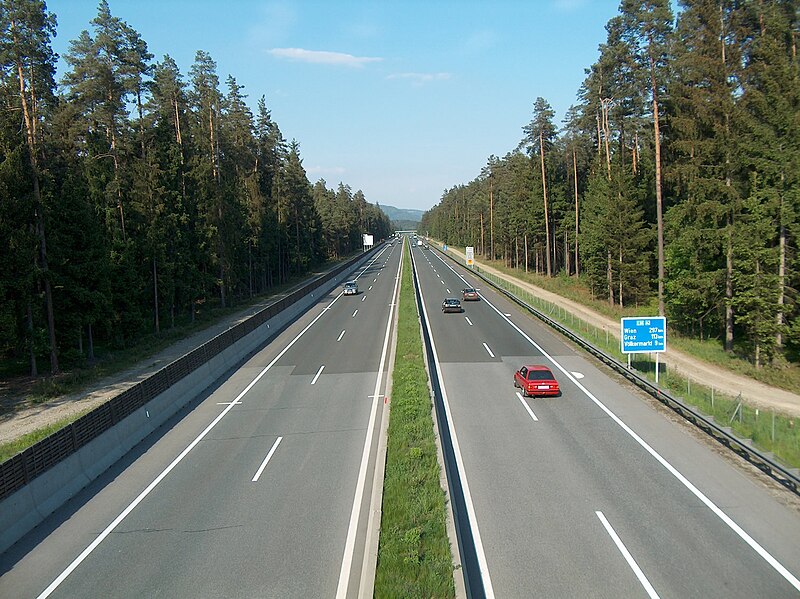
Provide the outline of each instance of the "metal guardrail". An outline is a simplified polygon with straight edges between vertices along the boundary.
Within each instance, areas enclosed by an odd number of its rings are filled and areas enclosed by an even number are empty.
[[[635,372],[576,333],[525,302],[478,271],[470,270],[471,274],[477,276],[514,302],[594,356],[621,375],[720,443],[747,461],[794,493],[800,496],[800,477],[755,448],[749,445],[747,441],[737,437],[677,398],[666,392]],[[462,266],[460,262],[437,248],[435,249],[457,265]]]
[[[164,391],[197,369],[215,356],[312,291],[338,275],[365,256],[361,254],[301,287],[238,324],[225,331],[89,412],[75,421],[0,464],[0,501],[9,496],[111,428]]]

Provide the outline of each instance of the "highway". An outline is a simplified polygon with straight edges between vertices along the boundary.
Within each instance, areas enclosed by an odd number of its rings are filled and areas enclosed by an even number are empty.
[[[732,458],[594,362],[471,275],[431,249],[412,248],[450,421],[456,439],[459,465],[486,597],[800,597],[800,512],[785,493],[751,476]],[[172,597],[355,597],[369,570],[365,552],[370,536],[375,460],[384,404],[401,249],[398,243],[379,249],[375,259],[356,272],[361,294],[347,297],[337,288],[247,361],[1,557],[0,597]],[[521,398],[511,380],[518,366],[533,363],[550,365],[562,387],[561,397]],[[441,299],[458,296],[465,285],[479,288],[482,300],[465,303],[462,314],[442,314]]]
[[[800,595],[800,519],[797,508],[787,507],[788,493],[768,489],[697,434],[593,362],[480,281],[433,250],[414,247],[413,256],[433,340],[451,428],[455,431],[463,485],[467,488],[470,520],[487,597],[796,597]],[[511,382],[515,369],[532,362],[550,366],[560,383],[563,395],[553,398],[523,398]],[[441,313],[443,297],[458,297],[465,286],[478,287],[482,301],[463,303],[463,314]]]
[[[379,249],[375,257],[354,273],[361,291],[357,296],[343,296],[339,286],[180,415],[60,510],[3,556],[0,597],[112,597],[119,598],[276,597],[357,597],[365,557],[370,519],[376,449],[383,414],[388,358],[391,352],[401,250],[397,244]]]

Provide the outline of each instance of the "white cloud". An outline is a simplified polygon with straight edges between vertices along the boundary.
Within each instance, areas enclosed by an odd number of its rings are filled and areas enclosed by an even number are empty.
[[[302,62],[352,67],[360,67],[367,63],[378,62],[384,60],[382,58],[370,57],[358,57],[344,53],[325,51],[317,51],[298,48],[275,48],[268,51],[274,56]]]
[[[422,85],[434,81],[448,80],[452,78],[451,74],[446,72],[434,73],[420,73],[408,72],[406,73],[400,73],[389,75],[387,79],[403,79],[410,80],[415,85]]]

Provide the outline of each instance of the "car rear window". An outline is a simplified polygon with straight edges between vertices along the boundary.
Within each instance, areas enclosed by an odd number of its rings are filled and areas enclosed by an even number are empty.
[[[528,380],[533,380],[537,381],[544,380],[552,380],[553,376],[551,372],[547,371],[536,370],[532,370],[528,372]]]

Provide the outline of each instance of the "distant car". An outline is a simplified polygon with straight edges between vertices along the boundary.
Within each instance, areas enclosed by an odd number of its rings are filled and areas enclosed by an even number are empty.
[[[470,287],[462,289],[462,301],[479,301],[480,298],[476,289]]]
[[[358,286],[356,281],[349,281],[345,283],[343,293],[345,295],[356,295],[359,293]]]
[[[459,313],[463,311],[460,301],[456,298],[446,298],[442,303],[442,309],[443,313],[454,312]]]
[[[521,388],[523,396],[556,396],[560,395],[560,390],[559,385],[552,372],[548,367],[541,365],[528,365],[520,368],[514,375],[514,383],[515,387]]]

